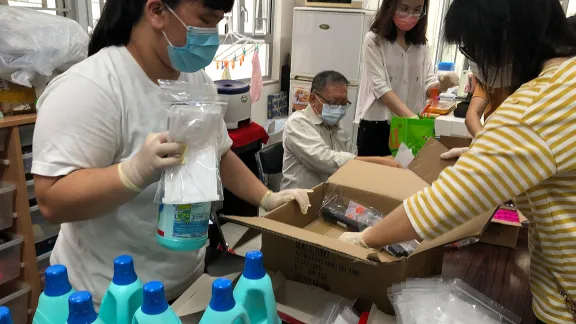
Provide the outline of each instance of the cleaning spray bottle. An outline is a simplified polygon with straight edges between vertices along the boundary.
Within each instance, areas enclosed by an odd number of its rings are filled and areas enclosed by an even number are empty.
[[[52,265],[46,269],[45,274],[46,286],[39,298],[38,306],[33,318],[33,324],[61,324],[65,323],[68,317],[69,309],[69,297],[76,291],[70,286],[66,267],[62,265]]]
[[[182,324],[179,318],[170,306],[169,306],[165,296],[164,287],[162,283],[158,281],[153,281],[144,285],[143,290],[143,302],[141,307],[136,311],[131,324]]]
[[[135,313],[142,304],[142,292],[143,284],[137,277],[135,271],[133,257],[126,255],[118,256],[114,261],[114,273],[113,278],[104,296],[100,309],[100,316],[105,323],[124,324],[130,324]]]
[[[107,324],[98,317],[94,309],[91,293],[84,291],[80,292],[76,292],[71,295],[69,299],[69,315],[66,324]]]
[[[234,290],[234,297],[237,303],[243,306],[246,310],[252,324],[282,324],[277,312],[277,308],[271,279],[264,269],[263,262],[263,254],[259,251],[251,251],[246,254],[244,271],[237,284]]]
[[[182,251],[192,251],[201,249],[207,244],[209,220],[211,209],[211,202],[203,203],[179,205],[161,204],[159,210],[158,224],[156,238],[158,244],[171,250]]]
[[[240,304],[236,303],[233,294],[233,286],[231,281],[225,278],[221,278],[214,281],[212,287],[212,296],[208,307],[201,318],[200,324],[210,324],[214,323],[225,324],[251,324],[250,320],[246,311]]]
[[[0,324],[13,324],[13,323],[11,315],[10,310],[8,307],[4,306],[0,306]]]

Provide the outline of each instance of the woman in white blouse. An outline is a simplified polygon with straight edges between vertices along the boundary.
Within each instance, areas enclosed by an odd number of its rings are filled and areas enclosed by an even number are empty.
[[[393,116],[418,118],[417,114],[425,108],[425,99],[435,87],[443,91],[457,84],[457,77],[444,78],[438,82],[426,43],[427,20],[425,15],[430,0],[384,0],[369,33],[365,37],[363,50],[364,60],[364,69],[360,87],[360,94],[356,120],[360,120],[360,124],[357,143],[359,156],[386,156],[391,154],[388,144],[390,132],[390,122]]]

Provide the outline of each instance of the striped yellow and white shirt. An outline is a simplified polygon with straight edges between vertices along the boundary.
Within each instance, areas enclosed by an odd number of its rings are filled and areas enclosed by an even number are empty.
[[[475,215],[491,209],[515,196],[516,205],[530,221],[529,247],[531,252],[531,289],[534,295],[533,310],[542,321],[558,323],[574,323],[558,290],[559,285],[576,301],[576,57],[561,64],[547,67],[536,79],[525,84],[506,100],[490,118],[483,129],[474,140],[467,154],[463,155],[454,166],[446,169],[432,186],[405,200],[404,207],[413,226],[422,238],[432,239],[456,227]]]

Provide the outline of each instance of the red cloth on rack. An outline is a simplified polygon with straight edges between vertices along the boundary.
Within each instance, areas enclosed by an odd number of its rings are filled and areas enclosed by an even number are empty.
[[[265,144],[268,142],[269,136],[264,128],[256,123],[252,122],[250,123],[240,123],[238,129],[228,130],[229,137],[232,139],[233,143],[232,148],[236,148],[248,145],[256,141],[261,140]]]

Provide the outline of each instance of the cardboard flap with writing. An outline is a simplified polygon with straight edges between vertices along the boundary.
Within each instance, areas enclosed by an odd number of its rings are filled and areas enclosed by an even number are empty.
[[[225,219],[238,224],[257,229],[264,232],[281,237],[289,238],[296,241],[304,242],[323,249],[329,250],[333,253],[353,258],[366,263],[375,264],[368,260],[368,256],[371,252],[371,250],[350,244],[328,237],[303,229],[262,217],[248,217],[226,216]],[[389,259],[388,261],[394,261]]]
[[[448,149],[434,138],[429,138],[425,145],[419,152],[413,161],[409,164],[408,169],[409,169],[430,185],[437,180],[441,172],[447,167],[455,165],[456,160],[444,160],[440,158],[440,155],[449,151]]]
[[[327,182],[331,184],[343,186],[369,192],[388,197],[401,201],[428,186],[424,181],[409,170],[405,170],[356,160],[352,160],[348,162],[329,178]]]

